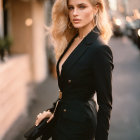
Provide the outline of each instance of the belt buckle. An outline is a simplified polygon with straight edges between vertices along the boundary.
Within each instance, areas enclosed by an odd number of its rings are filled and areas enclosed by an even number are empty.
[[[59,90],[59,99],[62,99],[62,92],[63,91]]]

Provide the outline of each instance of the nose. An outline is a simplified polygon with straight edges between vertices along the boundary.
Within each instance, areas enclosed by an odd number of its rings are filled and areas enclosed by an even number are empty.
[[[73,16],[77,16],[78,14],[78,10],[75,8],[73,12]]]

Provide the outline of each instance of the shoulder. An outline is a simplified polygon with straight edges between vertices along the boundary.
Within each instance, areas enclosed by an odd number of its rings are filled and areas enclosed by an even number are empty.
[[[89,53],[88,57],[89,56],[91,61],[89,61],[93,64],[94,63],[97,67],[97,65],[108,66],[106,65],[110,64],[112,65],[112,69],[114,68],[113,59],[113,55],[111,47],[107,44],[104,43],[101,39],[97,39],[96,41],[91,44],[90,43],[89,49]]]
[[[91,55],[95,56],[99,56],[100,58],[100,54],[102,56],[103,55],[107,55],[111,57],[112,57],[113,60],[113,52],[111,48],[111,46],[110,46],[103,41],[99,36],[95,41],[95,43],[94,41],[91,45],[90,43],[89,50],[91,54]]]

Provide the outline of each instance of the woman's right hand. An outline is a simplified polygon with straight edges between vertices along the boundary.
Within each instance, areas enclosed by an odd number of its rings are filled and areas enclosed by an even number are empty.
[[[37,116],[37,118],[35,122],[36,127],[38,125],[39,125],[40,122],[45,118],[49,118],[49,120],[47,120],[47,123],[51,121],[50,120],[54,117],[52,113],[48,110],[49,111],[43,111],[43,113],[39,113]]]

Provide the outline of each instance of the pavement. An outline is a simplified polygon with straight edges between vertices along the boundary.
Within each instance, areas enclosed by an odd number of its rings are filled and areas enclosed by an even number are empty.
[[[30,98],[30,102],[28,106],[28,111],[27,113],[23,113],[16,121],[11,127],[7,133],[6,134],[3,140],[25,140],[24,135],[23,137],[24,132],[30,128],[34,123],[36,119],[37,114],[41,112],[41,113],[45,110],[51,107],[53,102],[57,99],[58,95],[58,89],[57,80],[50,75],[49,76],[44,82],[43,82],[37,85],[35,85],[34,84],[32,93],[28,93],[28,94],[32,94]]]
[[[113,37],[109,43],[112,49],[114,57],[114,67],[112,83],[113,93],[113,109],[112,111],[110,123],[109,140],[140,140],[140,84],[140,52],[134,44],[126,37],[119,38],[115,38]],[[57,80],[50,76],[49,75],[48,79],[38,85],[35,86],[32,95],[32,99],[28,108],[28,111],[27,115],[21,116],[19,118],[8,132],[3,140],[25,140],[23,137],[24,132],[33,125],[37,114],[52,106],[52,102],[55,101],[58,93],[58,89]]]

